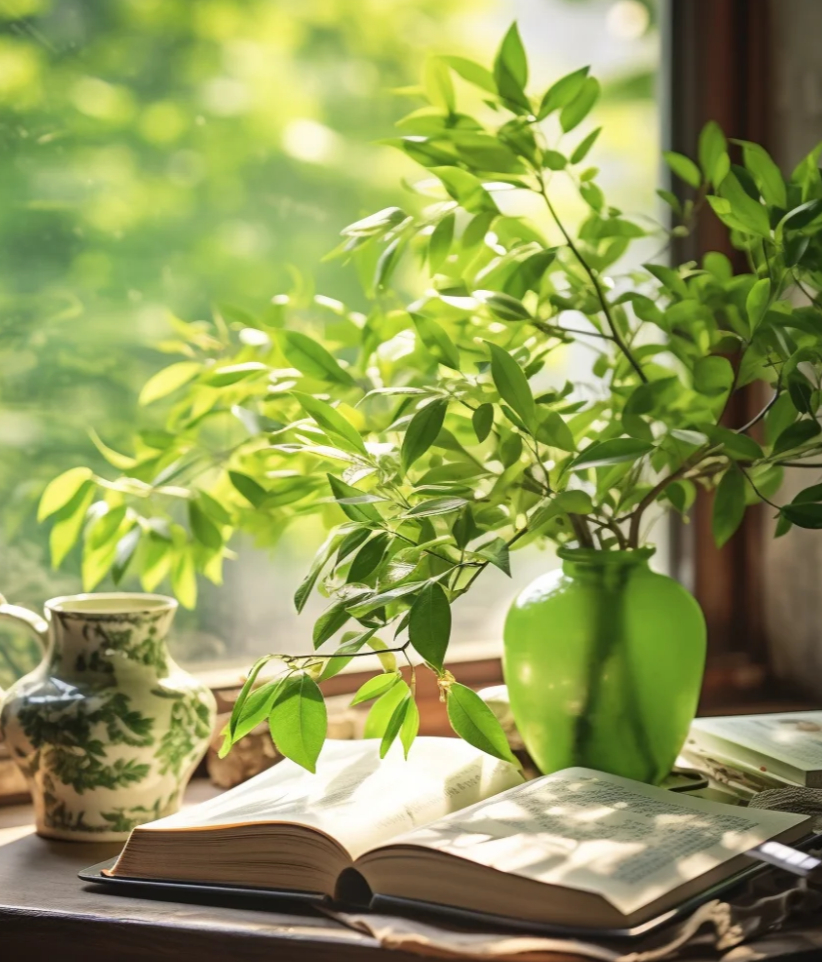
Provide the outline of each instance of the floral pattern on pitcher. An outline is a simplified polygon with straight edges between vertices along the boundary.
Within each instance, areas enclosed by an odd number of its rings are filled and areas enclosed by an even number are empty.
[[[123,840],[134,826],[172,813],[179,808],[182,792],[209,743],[215,715],[215,701],[209,689],[177,666],[170,657],[165,642],[177,604],[164,596],[119,594],[79,595],[47,602],[47,653],[41,665],[6,692],[0,711],[0,730],[32,789],[38,833],[54,838]],[[0,616],[21,619],[20,610],[0,604]],[[24,619],[43,637],[45,626],[35,627],[31,613]]]

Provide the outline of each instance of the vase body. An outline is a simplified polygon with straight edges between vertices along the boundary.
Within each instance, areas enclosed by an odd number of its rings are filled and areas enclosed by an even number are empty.
[[[539,769],[545,774],[571,766],[584,766],[656,784],[670,772],[696,711],[704,667],[706,644],[705,621],[698,603],[677,581],[652,571],[647,562],[653,550],[610,552],[581,549],[560,551],[563,568],[540,577],[521,593],[510,609],[505,626],[504,669],[513,714],[524,743]]]
[[[28,781],[34,802],[38,834],[54,838],[98,841],[125,839],[134,826],[177,811],[186,784],[209,743],[215,715],[215,701],[209,689],[173,663],[165,640],[176,610],[176,601],[158,595],[96,594],[48,601],[43,631],[47,651],[39,667],[13,685],[1,700],[0,732]],[[23,619],[8,612],[23,610],[4,605],[0,614]],[[36,616],[24,619],[31,625]]]

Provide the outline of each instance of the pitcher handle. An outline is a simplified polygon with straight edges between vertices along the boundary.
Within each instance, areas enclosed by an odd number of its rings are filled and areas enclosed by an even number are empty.
[[[9,604],[1,593],[0,596],[0,620],[12,621],[25,625],[39,640],[44,650],[46,649],[48,634],[48,623],[40,616],[26,608]],[[2,689],[0,689],[0,697],[2,694]]]

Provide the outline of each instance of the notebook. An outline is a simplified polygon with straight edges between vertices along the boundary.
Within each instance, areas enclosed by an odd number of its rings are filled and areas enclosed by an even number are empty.
[[[769,839],[788,843],[809,834],[808,817],[762,810],[749,810],[686,796],[589,769],[573,768],[525,782],[512,765],[489,758],[457,739],[418,738],[407,761],[394,749],[380,762],[378,741],[327,742],[313,777],[287,760],[214,800],[135,829],[109,875],[112,879],[196,883],[255,890],[310,892],[350,904],[411,904],[507,918],[517,922],[605,930],[635,927],[732,877],[751,862],[745,853]]]
[[[698,764],[699,755],[724,763],[730,767],[750,774],[760,781],[763,788],[781,784],[788,784],[818,788],[822,787],[822,711],[796,712],[716,717],[696,719],[691,726],[685,748],[690,762]]]

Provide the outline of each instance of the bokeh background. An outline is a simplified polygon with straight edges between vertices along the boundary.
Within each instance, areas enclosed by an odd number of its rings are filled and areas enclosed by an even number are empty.
[[[195,0],[0,0],[0,590],[9,600],[37,608],[48,597],[80,590],[78,551],[56,572],[49,567],[47,529],[36,524],[36,501],[49,478],[79,463],[110,473],[88,437],[91,426],[113,447],[126,447],[138,417],[150,421],[135,399],[149,373],[176,359],[171,315],[190,320],[264,310],[274,294],[305,285],[355,306],[362,301],[353,270],[320,258],[336,244],[339,228],[367,213],[403,201],[402,179],[420,176],[400,154],[375,142],[391,135],[393,122],[416,105],[412,92],[428,52],[457,53],[488,63],[510,20],[517,19],[529,51],[533,90],[587,63],[604,83],[604,95],[589,125],[605,125],[595,156],[610,200],[629,212],[656,212],[660,116],[656,80],[660,52],[659,9],[649,0]],[[290,598],[321,534],[310,526],[286,533],[272,552],[244,545],[222,588],[203,584],[198,610],[179,619],[175,653],[189,666],[239,665],[265,650],[298,650],[310,635],[311,611],[296,620]],[[495,645],[508,598],[551,560],[532,552],[517,565],[515,582],[491,576],[478,597],[463,599],[455,632],[456,644]],[[0,687],[30,668],[37,655],[28,639],[5,633],[0,636]],[[573,220],[573,200],[559,193],[558,201]]]

